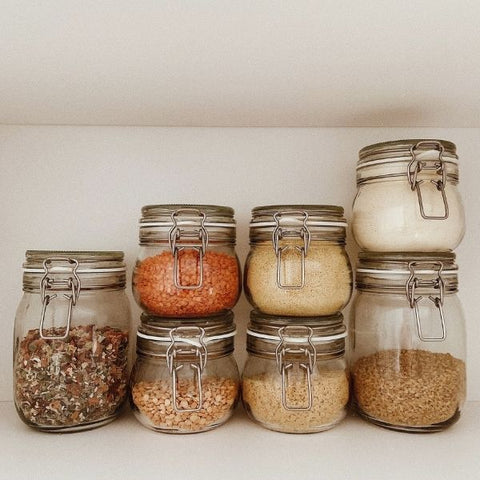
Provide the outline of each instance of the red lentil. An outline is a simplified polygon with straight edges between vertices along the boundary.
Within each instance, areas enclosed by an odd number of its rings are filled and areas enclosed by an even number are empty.
[[[187,289],[177,288],[174,283],[174,258],[170,251],[165,251],[157,255],[149,257],[137,264],[134,276],[134,289],[142,307],[151,313],[163,316],[202,316],[214,314],[232,308],[238,299],[240,292],[240,272],[237,257],[220,252],[208,251],[203,255],[203,278],[202,287],[195,289]],[[199,280],[199,254],[193,250],[178,251],[178,276],[180,285],[195,285]]]

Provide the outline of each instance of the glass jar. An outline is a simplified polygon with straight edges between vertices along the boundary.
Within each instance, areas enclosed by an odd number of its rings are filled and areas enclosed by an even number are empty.
[[[396,251],[412,252],[417,251],[446,251],[455,249],[462,240],[465,229],[464,211],[458,187],[458,159],[454,143],[441,140],[402,140],[371,145],[360,150],[357,168],[357,194],[354,201],[352,227],[354,237],[362,250],[381,252]]]
[[[345,248],[346,222],[343,216],[343,208],[335,206],[309,205],[279,205],[258,207],[252,209],[252,220],[250,224],[250,251],[245,264],[244,286],[247,299],[258,310],[269,315],[312,316],[326,316],[341,310],[349,301],[352,290],[352,270]]]
[[[14,337],[14,398],[17,411],[20,417],[27,425],[49,432],[65,432],[89,429],[108,423],[118,416],[126,398],[128,382],[127,360],[128,354],[128,337],[130,325],[130,308],[125,292],[126,275],[122,252],[80,251],[42,251],[28,250],[24,264],[23,285],[24,294],[16,313]]]
[[[234,345],[235,326],[232,312],[228,314],[205,318],[200,321],[153,317],[143,313],[137,335],[137,359],[132,372],[130,384],[130,402],[137,420],[145,426],[156,431],[166,433],[191,433],[207,431],[223,424],[231,417],[237,403],[239,392],[239,372],[233,355]]]
[[[382,254],[365,253],[360,254],[356,277],[357,293],[352,310],[351,338],[352,342],[351,363],[354,402],[359,413],[373,423],[392,429],[417,432],[442,430],[458,420],[466,393],[465,344],[465,325],[461,306],[457,296],[458,274],[454,253]]]
[[[164,317],[196,317],[207,316],[225,312],[235,305],[239,297],[241,289],[241,272],[235,250],[236,229],[233,208],[208,205],[153,205],[143,207],[140,223],[140,251],[133,274],[133,293],[137,302],[145,312]]]
[[[249,354],[242,377],[242,396],[245,409],[252,420],[266,428],[285,433],[311,433],[330,429],[344,419],[349,396],[349,381],[345,357],[345,343],[346,331],[341,313],[330,317],[315,318],[275,317],[261,314],[254,311],[251,315],[251,319],[247,333],[247,350]]]

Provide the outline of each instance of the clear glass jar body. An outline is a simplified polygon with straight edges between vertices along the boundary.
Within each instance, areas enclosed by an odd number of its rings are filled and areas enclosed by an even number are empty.
[[[144,311],[164,317],[200,317],[223,313],[232,308],[238,300],[241,290],[241,272],[239,263],[233,245],[221,245],[217,246],[210,242],[204,255],[200,258],[198,251],[191,249],[186,249],[179,252],[177,263],[168,244],[141,246],[133,274],[133,291],[135,300]],[[196,288],[190,288],[194,285],[200,285]],[[202,272],[200,279],[200,267]]]
[[[466,397],[465,338],[465,324],[462,309],[454,288],[444,292],[441,304],[438,289],[419,287],[413,308],[403,292],[382,290],[377,287],[373,290],[362,289],[358,291],[353,302],[350,331],[352,391],[354,404],[359,413],[371,422],[391,429],[416,432],[441,431],[458,420]]]
[[[446,142],[433,141],[434,145],[425,149],[422,141],[404,141],[401,151],[378,153],[373,147],[366,147],[366,151],[359,163],[357,171],[357,193],[353,204],[352,221],[352,230],[355,240],[362,250],[381,252],[401,251],[405,252],[446,251],[455,249],[462,240],[465,230],[465,218],[464,209],[458,186],[458,167],[454,144]],[[414,163],[407,147],[412,148],[419,143]],[[443,149],[443,143],[452,147],[443,151],[440,163],[438,147]],[[417,172],[415,165],[422,165]],[[391,142],[392,148],[399,142]]]
[[[62,282],[68,281],[69,275],[52,273],[50,286],[46,288],[47,301],[43,300],[39,286],[41,273],[24,273],[24,293],[16,313],[14,333],[14,401],[19,416],[29,426],[48,432],[70,432],[94,428],[114,420],[121,411],[127,396],[128,376],[128,340],[130,324],[130,307],[125,292],[125,266],[113,266],[110,259],[104,269],[113,271],[101,273],[82,273],[82,260],[78,272],[81,285],[74,305],[70,305],[71,290],[62,286]],[[71,258],[77,252],[66,252]],[[71,312],[69,325],[69,308]]]
[[[241,272],[238,259],[235,252],[235,224],[232,208],[207,205],[154,205],[142,207],[142,218],[140,224],[140,249],[133,275],[133,293],[138,304],[146,312],[163,317],[201,317],[224,313],[233,307],[238,300],[241,290]]]
[[[343,208],[334,206],[280,206],[256,207],[252,212],[252,221],[250,225],[250,250],[245,264],[244,281],[245,294],[250,303],[260,312],[270,315],[285,315],[302,317],[331,315],[343,309],[348,302],[352,292],[352,272],[350,262],[345,249],[345,237],[346,223],[343,217]]]
[[[173,379],[165,358],[143,354],[139,354],[132,372],[130,384],[130,402],[136,419],[142,424],[148,428],[158,432],[169,433],[194,433],[206,431],[224,424],[232,415],[237,404],[240,384],[237,364],[231,354],[220,358],[209,358],[199,380],[197,371],[189,367],[187,363],[178,373],[176,380]],[[174,381],[176,382],[174,399]]]
[[[309,395],[308,381],[304,370],[297,365],[288,375],[288,383],[285,387],[285,395],[282,401],[282,375],[279,370],[275,358],[263,358],[253,354],[249,354],[242,376],[242,400],[249,417],[255,422],[268,429],[286,433],[311,433],[323,431],[331,428],[338,424],[345,417],[349,394],[349,382],[345,358],[318,359],[310,375],[312,402],[308,409]]]

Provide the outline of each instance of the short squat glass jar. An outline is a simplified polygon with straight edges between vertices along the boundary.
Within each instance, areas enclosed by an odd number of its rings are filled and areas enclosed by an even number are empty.
[[[130,325],[130,308],[125,292],[126,275],[122,252],[48,251],[28,250],[24,264],[23,285],[24,294],[16,313],[14,337],[14,398],[17,411],[21,419],[29,426],[48,432],[69,432],[93,428],[112,421],[120,412],[126,398],[128,381],[127,361],[128,353],[128,336]]]
[[[457,269],[454,253],[390,254],[362,253],[359,259],[356,280],[358,292],[353,305],[350,337],[352,341],[351,364],[354,402],[359,413],[372,423],[392,429],[416,432],[441,431],[458,420],[466,394],[465,345],[465,324],[461,306],[457,294]]]
[[[245,408],[250,418],[262,426],[272,430],[287,433],[309,433],[318,432],[332,428],[344,418],[349,397],[349,380],[344,356],[346,331],[341,313],[331,317],[314,318],[274,317],[252,312],[250,324],[247,333],[247,349],[249,354],[242,377],[242,395]]]
[[[346,221],[343,217],[343,208],[335,206],[309,205],[277,205],[259,207],[252,209],[252,220],[250,224],[250,251],[246,261],[244,279],[245,292],[249,301],[257,310],[270,315],[305,316],[321,316],[330,315],[341,310],[349,301],[352,290],[352,273],[350,263],[345,250]]]
[[[464,211],[458,187],[458,159],[454,143],[441,140],[420,140],[416,139],[380,143],[363,148],[360,152],[357,168],[357,194],[354,201],[352,227],[354,237],[362,250],[381,252],[396,251],[412,252],[417,251],[446,251],[455,249],[462,240],[465,229]]]
[[[233,208],[208,205],[153,205],[143,207],[140,223],[140,250],[133,276],[133,290],[136,301],[146,312],[164,317],[200,317],[226,312],[236,304],[241,291],[241,272],[235,250],[236,229]]]
[[[162,318],[142,314],[140,326],[137,333],[137,358],[131,377],[131,406],[138,421],[150,429],[165,433],[191,433],[207,431],[225,423],[232,415],[238,400],[240,382],[238,368],[233,356],[235,328],[233,321],[233,313],[205,318],[200,321],[186,322],[180,319]]]

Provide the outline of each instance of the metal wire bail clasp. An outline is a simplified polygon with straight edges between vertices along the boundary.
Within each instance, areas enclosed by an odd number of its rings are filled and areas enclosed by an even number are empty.
[[[276,225],[272,234],[272,241],[276,256],[276,283],[279,288],[286,289],[300,289],[304,287],[305,283],[305,258],[307,254],[310,243],[310,232],[307,226],[308,214],[306,211],[289,211],[285,212],[276,212],[273,216]],[[300,253],[300,283],[294,284],[284,283],[282,280],[282,254],[291,248]],[[290,226],[281,226],[281,220],[282,215],[287,215],[291,217],[293,215],[299,215],[303,218],[301,227],[297,228]],[[280,241],[286,237],[291,238],[299,238],[303,240],[303,245],[288,245],[280,246]]]
[[[48,340],[62,340],[68,337],[70,330],[72,311],[74,305],[75,307],[81,288],[80,280],[77,274],[78,265],[78,261],[74,259],[66,257],[51,257],[44,260],[43,265],[45,272],[41,280],[40,284],[42,307],[39,329],[40,338]],[[51,301],[57,297],[57,294],[47,293],[55,287],[62,289],[69,289],[71,293],[64,293],[62,296],[68,300],[68,308],[64,335],[47,335],[45,332],[45,319],[47,308]],[[52,270],[53,264],[60,262],[68,264],[68,278],[60,280],[54,278]]]
[[[172,380],[172,387],[173,407],[176,412],[199,412],[203,407],[202,373],[206,365],[207,359],[207,348],[204,340],[205,332],[204,328],[193,326],[181,326],[170,330],[170,336],[171,342],[166,352],[166,361]],[[186,364],[192,369],[194,377],[194,382],[198,396],[198,400],[197,407],[190,408],[184,405],[182,401],[178,397],[178,373]]]
[[[306,411],[311,410],[313,403],[313,393],[311,377],[316,361],[316,349],[312,342],[312,338],[313,332],[311,328],[306,326],[286,326],[279,329],[278,334],[280,339],[275,352],[277,366],[281,375],[281,398],[283,408],[287,410],[302,411]],[[287,392],[289,385],[288,373],[293,369],[295,365],[305,372],[307,389],[306,394],[306,405],[301,405],[289,404],[287,400]]]
[[[203,259],[208,243],[208,233],[205,227],[205,213],[193,208],[181,208],[171,214],[173,225],[169,232],[169,242],[170,248],[174,257],[173,278],[173,282],[176,288],[190,290],[202,288],[204,270]],[[195,250],[198,254],[199,269],[197,282],[184,284],[181,281],[181,275],[179,263],[179,253],[184,250]],[[189,219],[190,225],[183,224],[179,226],[179,217],[183,214],[190,214]],[[199,218],[191,220],[192,213]]]
[[[427,220],[446,220],[449,216],[449,210],[447,198],[445,190],[447,178],[445,164],[443,159],[444,147],[440,142],[434,141],[420,141],[415,145],[411,145],[410,152],[412,158],[408,166],[407,175],[412,191],[416,191],[421,217]],[[442,199],[444,207],[444,215],[427,215],[425,211],[421,189],[421,185],[425,180],[417,180],[418,174],[423,170],[433,170],[442,177],[438,180],[430,180],[431,183],[436,186],[437,190],[441,192]],[[422,161],[417,159],[416,152],[421,146],[426,146],[433,147],[439,151],[438,160],[433,163],[430,167],[427,161]]]
[[[444,341],[446,338],[446,329],[444,313],[443,309],[445,285],[442,276],[443,262],[409,262],[410,276],[406,283],[406,293],[410,306],[414,311],[414,316],[417,330],[417,334],[421,341],[427,342]],[[439,290],[439,295],[435,296],[429,295],[429,300],[433,302],[439,313],[441,325],[441,336],[427,336],[423,334],[422,326],[418,304],[423,298],[423,296],[415,296],[415,290],[419,287],[426,287],[434,288]],[[417,276],[419,272],[414,269],[422,265],[428,267],[434,266],[437,270],[437,277],[429,280],[422,280]]]

